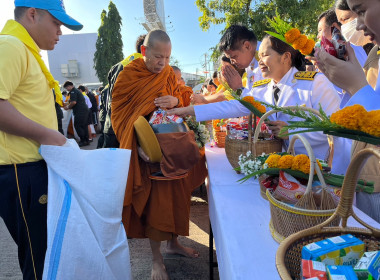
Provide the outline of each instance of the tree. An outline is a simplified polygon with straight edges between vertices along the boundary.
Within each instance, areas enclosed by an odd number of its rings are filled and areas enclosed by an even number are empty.
[[[108,7],[108,13],[104,10],[102,11],[101,16],[101,24],[98,30],[98,37],[96,43],[96,50],[94,56],[94,66],[97,75],[100,81],[105,85],[108,83],[107,78],[108,73],[111,67],[115,64],[119,62],[123,59],[123,54],[122,50],[123,46],[121,31],[122,19],[114,3],[111,0]]]
[[[317,33],[317,23],[318,15],[332,6],[334,1],[326,0],[264,0],[260,1],[244,0],[196,0],[196,4],[202,14],[199,18],[200,26],[203,31],[207,31],[213,25],[225,24],[225,28],[222,33],[230,26],[234,24],[242,24],[253,30],[260,40],[264,36],[266,30],[271,30],[266,17],[273,18],[277,10],[283,19],[289,22],[306,34],[315,37]],[[216,49],[213,49],[212,59],[216,61],[218,54]]]
[[[180,65],[180,63],[178,59],[173,56],[170,56],[170,58],[169,65],[174,66],[178,66],[176,67],[181,68]]]

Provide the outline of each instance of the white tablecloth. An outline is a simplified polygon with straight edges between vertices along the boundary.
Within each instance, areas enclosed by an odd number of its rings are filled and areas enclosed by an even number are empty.
[[[275,255],[279,244],[272,237],[269,228],[270,215],[269,202],[265,200],[261,197],[258,182],[251,179],[242,184],[236,182],[244,175],[238,175],[232,168],[225,155],[224,149],[216,148],[210,148],[209,145],[206,149],[206,156],[209,173],[209,187],[208,191],[209,203],[209,214],[215,241],[220,279],[232,280],[235,279],[280,279],[277,272],[275,264]],[[374,226],[380,228],[380,225],[359,210],[354,208],[355,213],[362,219],[369,224]],[[351,226],[361,226],[355,221],[351,220],[347,223]]]

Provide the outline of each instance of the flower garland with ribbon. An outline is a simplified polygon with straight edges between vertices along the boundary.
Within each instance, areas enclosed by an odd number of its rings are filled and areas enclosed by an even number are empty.
[[[286,43],[291,46],[296,50],[299,50],[303,55],[307,55],[311,54],[315,46],[315,42],[313,39],[309,38],[305,35],[301,34],[300,29],[294,28],[288,23],[281,19],[277,11],[276,12],[276,16],[271,19],[267,17],[269,24],[277,33],[269,31],[264,31],[268,34]]]

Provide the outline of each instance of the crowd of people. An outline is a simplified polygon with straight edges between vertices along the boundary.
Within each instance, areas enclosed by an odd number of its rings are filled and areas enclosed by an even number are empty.
[[[39,50],[53,50],[61,33],[61,24],[73,30],[80,30],[82,25],[67,15],[60,0],[44,1],[15,0],[15,19],[7,22],[0,35],[0,146],[0,214],[18,247],[19,260],[24,279],[42,279],[46,242],[46,198],[48,191],[47,166],[38,151],[40,145],[63,145],[67,142],[62,129],[62,110],[73,110],[73,125],[80,139],[78,146],[87,146],[92,139],[92,124],[102,132],[96,147],[130,149],[132,153],[126,186],[122,219],[127,236],[131,238],[149,238],[152,254],[152,279],[169,279],[160,249],[162,241],[166,241],[166,252],[192,257],[199,256],[195,250],[182,246],[178,241],[178,235],[189,235],[190,193],[205,181],[207,174],[204,151],[196,149],[193,162],[184,168],[186,176],[179,176],[168,162],[153,162],[135,133],[139,128],[138,121],[141,116],[148,120],[158,108],[167,109],[170,115],[195,116],[197,121],[230,118],[249,115],[250,111],[232,98],[230,91],[241,91],[242,96],[251,96],[266,103],[279,106],[301,105],[319,110],[319,105],[329,115],[344,107],[360,103],[367,110],[380,110],[379,59],[380,23],[378,17],[380,10],[380,0],[337,0],[333,9],[323,12],[315,22],[318,27],[318,38],[331,39],[332,28],[339,29],[348,42],[346,60],[340,60],[320,49],[316,50],[313,57],[306,57],[295,47],[272,35],[267,35],[259,41],[253,31],[242,25],[233,25],[226,29],[219,42],[220,68],[204,85],[199,95],[184,84],[180,68],[169,65],[172,46],[168,34],[161,30],[154,30],[136,40],[136,52],[113,66],[108,73],[108,83],[97,97],[84,86],[77,87],[69,80],[62,85],[66,92],[62,93],[39,56]],[[360,193],[357,197],[357,206],[376,220],[380,222],[380,173],[378,160],[370,160],[364,167],[363,179],[375,182],[375,194]],[[331,166],[334,173],[345,174],[351,156],[370,145],[334,136],[334,155]],[[162,149],[161,159],[175,158],[194,142],[185,132],[180,139],[169,135],[157,137]],[[332,154],[326,136],[319,132],[310,132],[305,134],[317,158],[326,159]],[[267,123],[269,129],[287,145],[292,136],[282,137],[279,132],[290,121],[287,115],[278,112]],[[297,143],[294,150],[298,154],[305,153],[304,147]],[[173,175],[166,174],[162,169],[165,164],[173,169]],[[305,69],[310,71],[305,79]]]

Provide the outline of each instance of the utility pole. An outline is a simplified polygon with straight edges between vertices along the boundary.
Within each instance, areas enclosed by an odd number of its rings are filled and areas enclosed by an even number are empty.
[[[207,80],[207,53],[205,53],[205,74]]]

